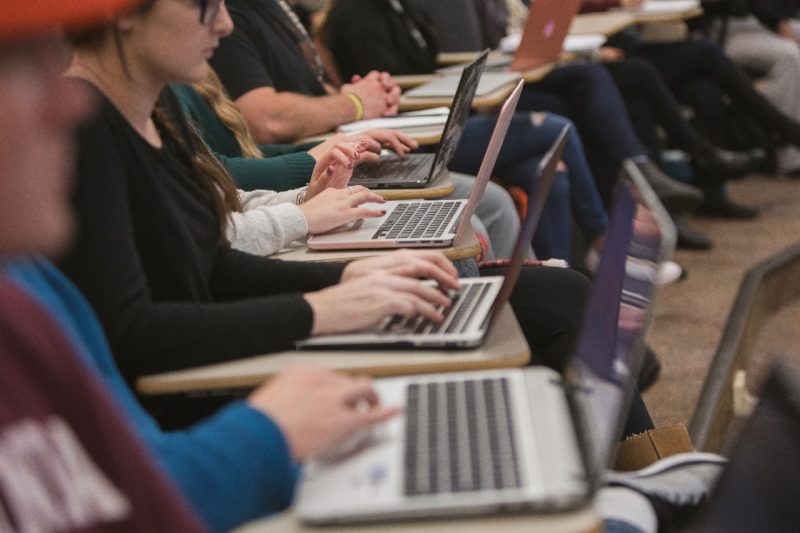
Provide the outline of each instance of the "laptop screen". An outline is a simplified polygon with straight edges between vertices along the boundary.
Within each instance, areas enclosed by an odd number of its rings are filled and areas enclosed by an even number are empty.
[[[497,311],[502,308],[509,299],[514,289],[527,249],[531,242],[539,221],[555,177],[555,173],[563,152],[569,132],[570,127],[565,125],[554,143],[543,157],[538,166],[538,177],[528,194],[528,203],[526,215],[519,233],[512,256],[507,267],[503,284],[493,305],[493,310],[490,316],[492,320],[498,315]]]
[[[589,472],[595,474],[609,464],[613,447],[620,435],[644,347],[644,334],[648,325],[658,265],[674,248],[674,227],[634,166],[628,166],[623,174],[615,194],[610,223],[585,315],[585,321],[568,373],[571,400]]]
[[[439,148],[436,152],[430,175],[431,179],[438,176],[445,168],[452,158],[460,140],[468,117],[477,87],[485,66],[489,51],[487,49],[482,52],[479,57],[463,70],[443,132]]]

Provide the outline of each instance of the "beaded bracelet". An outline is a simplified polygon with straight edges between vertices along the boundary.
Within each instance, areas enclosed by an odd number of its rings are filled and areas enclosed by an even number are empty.
[[[351,92],[343,92],[342,94],[348,98],[353,104],[355,108],[356,113],[355,117],[355,121],[361,121],[364,117],[364,108],[363,103],[358,95]]]

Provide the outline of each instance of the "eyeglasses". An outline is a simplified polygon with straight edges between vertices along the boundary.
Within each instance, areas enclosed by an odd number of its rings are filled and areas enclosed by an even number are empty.
[[[219,14],[221,7],[224,3],[225,0],[199,0],[200,12],[200,20],[201,24],[209,26],[215,22]]]

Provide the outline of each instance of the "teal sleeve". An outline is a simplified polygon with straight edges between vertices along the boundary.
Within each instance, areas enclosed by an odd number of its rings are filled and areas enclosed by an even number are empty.
[[[285,191],[307,185],[311,177],[316,162],[312,156],[305,152],[298,153],[260,159],[253,159],[238,157],[227,157],[219,154],[215,154],[231,174],[236,182],[238,188],[247,191],[262,189]]]
[[[322,142],[307,142],[309,143],[295,144],[280,144],[260,145],[259,147],[265,157],[271,157],[297,153],[298,152],[305,152],[321,143]]]

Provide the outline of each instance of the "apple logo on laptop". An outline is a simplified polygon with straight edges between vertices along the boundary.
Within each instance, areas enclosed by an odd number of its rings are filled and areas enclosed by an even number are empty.
[[[544,37],[546,38],[550,38],[553,34],[556,27],[556,21],[554,20],[550,20],[545,26],[543,32]]]

